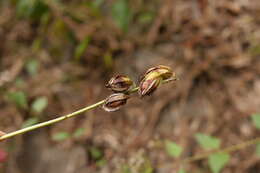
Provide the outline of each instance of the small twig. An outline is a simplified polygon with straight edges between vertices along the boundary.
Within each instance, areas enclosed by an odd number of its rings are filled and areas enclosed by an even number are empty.
[[[253,145],[258,144],[256,143],[260,142],[260,137],[257,137],[257,138],[246,141],[239,144],[233,145],[229,147],[221,149],[213,150],[209,152],[192,156],[178,161],[178,163],[188,163],[193,162],[207,158],[211,155],[215,153],[232,153],[232,152],[240,150],[250,146]]]

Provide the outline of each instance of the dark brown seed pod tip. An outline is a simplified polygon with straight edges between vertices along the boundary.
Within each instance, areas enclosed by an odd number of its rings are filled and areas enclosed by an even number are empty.
[[[117,93],[110,95],[105,101],[105,103],[103,105],[103,109],[106,111],[110,112],[119,110],[122,106],[126,104],[128,98],[129,100],[130,96],[123,93]]]
[[[105,86],[110,89],[115,92],[125,92],[129,90],[133,84],[133,82],[128,76],[122,75],[118,75],[116,76],[111,78],[107,84]]]

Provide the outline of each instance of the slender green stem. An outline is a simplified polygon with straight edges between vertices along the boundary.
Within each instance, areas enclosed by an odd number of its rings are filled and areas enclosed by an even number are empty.
[[[75,116],[80,114],[84,112],[95,108],[101,105],[106,101],[104,100],[102,100],[98,102],[89,106],[83,108],[74,112],[57,118],[41,123],[18,130],[4,135],[0,137],[0,141],[10,138],[14,136],[22,134],[36,129],[50,125],[64,120]]]
[[[67,119],[78,115],[84,112],[88,111],[97,107],[105,103],[105,99],[89,106],[83,108],[74,112],[57,118],[44,122],[34,125],[18,130],[10,133],[8,133],[4,135],[0,136],[0,142],[6,139],[22,134],[39,128],[51,125],[62,121]],[[130,94],[135,92],[138,91],[139,87],[136,87],[132,89],[128,92]]]

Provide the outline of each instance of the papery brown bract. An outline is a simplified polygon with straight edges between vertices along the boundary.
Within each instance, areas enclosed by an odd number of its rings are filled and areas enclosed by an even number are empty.
[[[105,103],[103,105],[103,109],[106,111],[110,112],[119,110],[122,106],[126,104],[128,98],[129,100],[130,96],[126,94],[122,93],[116,93],[111,95],[105,100]]]
[[[125,92],[129,90],[133,84],[133,82],[128,76],[122,75],[118,75],[116,76],[111,78],[107,84],[106,83],[106,87],[110,89],[115,92]]]

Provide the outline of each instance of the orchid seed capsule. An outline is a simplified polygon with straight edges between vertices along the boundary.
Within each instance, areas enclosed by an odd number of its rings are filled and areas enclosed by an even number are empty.
[[[130,96],[123,93],[117,93],[110,95],[105,101],[105,103],[103,105],[103,109],[106,111],[110,112],[119,110],[122,106],[126,104],[128,98],[129,100]]]
[[[118,75],[116,76],[111,78],[107,84],[106,83],[106,87],[110,89],[115,92],[125,92],[129,90],[133,84],[133,81],[128,77],[124,75]]]
[[[160,84],[162,79],[160,78],[162,77],[158,77],[158,78],[146,80],[145,79],[141,81],[140,85],[139,86],[139,91],[138,91],[140,96],[142,97],[146,95],[150,95],[158,88]]]
[[[150,95],[158,88],[162,81],[168,82],[173,80],[177,80],[176,74],[174,73],[170,67],[162,65],[158,65],[160,66],[153,67],[147,70],[142,79],[139,86],[139,95],[142,97],[146,95]]]
[[[143,78],[140,83],[139,87],[139,91],[138,92],[141,97],[142,97],[146,95],[150,95],[157,89],[160,84],[162,80],[162,78],[159,73],[155,71],[151,71],[151,72],[145,74]]]
[[[172,78],[172,79],[176,80],[176,75],[172,70],[170,67],[163,65],[158,65],[158,66],[150,68],[150,70],[149,68],[145,74],[146,75],[153,72],[157,72],[162,78],[163,80],[167,80]]]

